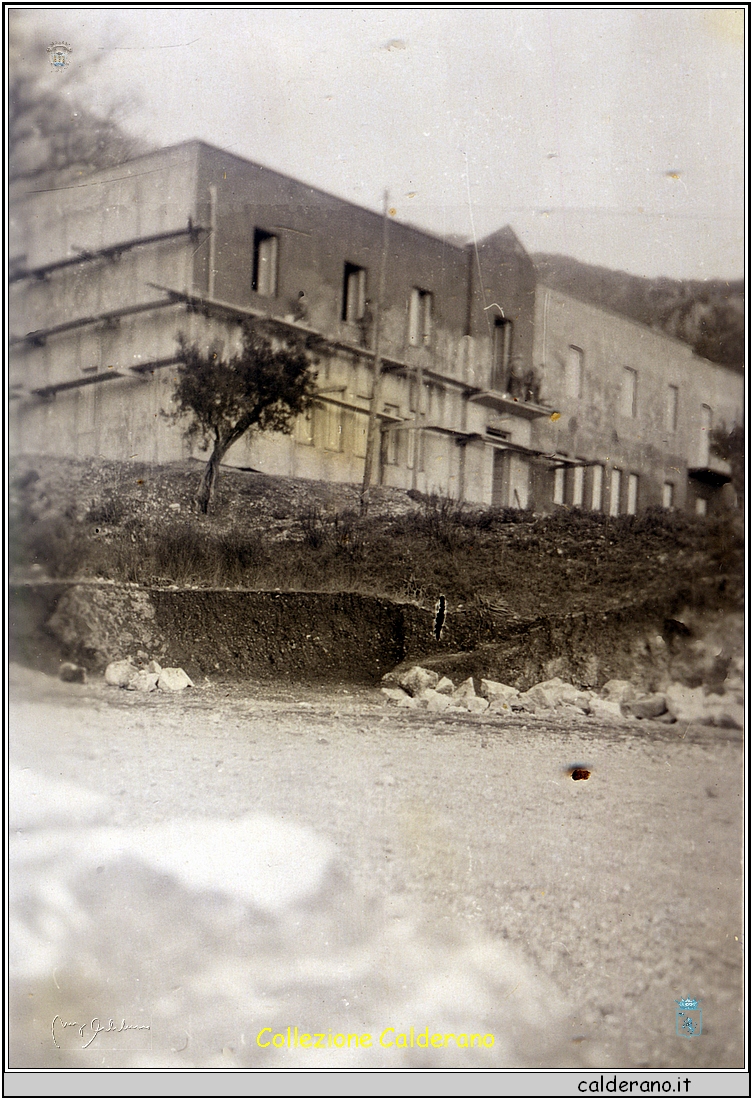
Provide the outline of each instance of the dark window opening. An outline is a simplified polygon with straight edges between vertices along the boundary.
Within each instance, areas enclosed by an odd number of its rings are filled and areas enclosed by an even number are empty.
[[[254,233],[254,248],[252,286],[253,291],[262,296],[269,297],[275,297],[277,292],[278,238],[272,234],[257,228]]]
[[[361,320],[364,316],[366,305],[366,270],[350,263],[346,263],[344,268],[343,294],[341,320],[353,322]]]

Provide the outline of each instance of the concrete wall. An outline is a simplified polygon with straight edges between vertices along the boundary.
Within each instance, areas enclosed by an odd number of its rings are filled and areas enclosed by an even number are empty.
[[[13,347],[9,370],[11,393],[10,414],[12,447],[17,451],[168,461],[187,453],[181,437],[161,413],[169,409],[173,375],[168,368],[145,374],[131,373],[131,368],[175,355],[175,332],[186,323],[175,306],[103,322],[49,336],[42,346],[24,342]],[[70,258],[78,248],[94,251],[136,238],[186,229],[190,218],[197,224],[195,197],[196,148],[189,145],[140,158],[129,164],[94,174],[63,189],[28,195],[12,205],[10,221],[11,255],[25,257],[24,266],[30,269]],[[123,251],[119,258],[99,258],[11,284],[9,306],[11,338],[71,321],[163,299],[165,295],[149,283],[190,288],[193,276],[192,252],[196,246],[189,236]],[[85,384],[42,398],[29,394],[30,390],[74,382]]]
[[[662,504],[664,483],[674,485],[674,507],[693,509],[698,484],[688,478],[688,470],[703,464],[722,473],[729,468],[717,458],[702,456],[702,405],[711,407],[713,426],[741,422],[744,386],[741,374],[695,356],[686,344],[632,321],[543,286],[537,291],[534,357],[544,380],[543,399],[559,413],[559,418],[536,421],[533,438],[535,447],[564,457],[599,463],[604,467],[603,510],[610,510],[611,470],[621,470],[620,512],[627,511],[628,475],[638,475],[638,508]],[[536,492],[538,507],[552,503],[554,477],[550,470],[540,477]],[[635,399],[632,411],[626,408],[626,367],[635,373]],[[677,416],[674,428],[668,418],[668,387],[677,387]],[[582,376],[578,393],[572,383],[575,354],[582,353]],[[585,502],[591,501],[592,468],[585,469]],[[572,502],[574,476],[569,470],[566,480],[566,503]]]

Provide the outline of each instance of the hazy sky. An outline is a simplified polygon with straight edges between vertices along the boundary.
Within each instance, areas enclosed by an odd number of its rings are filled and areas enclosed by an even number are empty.
[[[564,252],[583,260],[646,275],[737,278],[743,275],[745,152],[744,8],[493,7],[275,8],[78,9],[48,5],[9,12],[27,41],[68,41],[73,47],[71,76],[92,105],[103,107],[126,92],[138,101],[127,121],[132,130],[161,145],[198,137],[368,207],[379,208],[387,186],[398,218],[440,232],[482,236],[509,222],[530,251]]]

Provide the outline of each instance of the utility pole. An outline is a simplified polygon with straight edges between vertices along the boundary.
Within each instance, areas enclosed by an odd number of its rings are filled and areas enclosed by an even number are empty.
[[[413,449],[413,465],[411,481],[413,490],[417,490],[420,460],[423,446],[423,431],[422,424],[424,419],[423,410],[423,365],[419,357],[415,370],[415,384],[416,388],[415,397],[415,421],[413,430],[414,436]]]
[[[368,510],[369,495],[375,463],[378,453],[377,449],[380,444],[379,415],[381,408],[382,377],[381,342],[381,329],[382,311],[386,287],[387,252],[389,231],[389,195],[386,189],[384,194],[382,251],[378,292],[375,311],[374,340],[374,372],[367,433],[366,450],[360,507],[361,514],[365,515]]]

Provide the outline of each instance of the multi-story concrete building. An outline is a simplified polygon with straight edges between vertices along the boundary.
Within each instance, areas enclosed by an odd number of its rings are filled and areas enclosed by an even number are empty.
[[[562,459],[537,494],[560,504],[604,510],[616,515],[652,505],[706,514],[707,510],[735,502],[730,483],[730,465],[715,455],[711,443],[712,428],[742,423],[744,391],[742,374],[696,356],[687,344],[656,330],[544,286],[537,287],[534,355],[543,379],[543,399],[561,414],[538,425],[535,444]]]
[[[317,405],[298,420],[292,435],[250,434],[229,451],[226,462],[278,474],[356,482],[362,478],[377,349],[384,373],[379,413],[381,444],[377,465],[379,482],[486,504],[546,507],[561,501],[628,510],[648,502],[683,507],[688,499],[687,470],[695,471],[696,499],[710,494],[709,482],[728,475],[706,452],[696,454],[700,428],[664,433],[656,411],[659,390],[677,387],[676,423],[684,426],[689,393],[707,393],[713,423],[742,411],[741,376],[699,360],[677,342],[549,291],[537,294],[534,266],[509,227],[474,245],[461,246],[387,217],[386,248],[383,217],[201,142],[191,142],[14,197],[11,208],[11,426],[14,451],[164,462],[196,454],[170,414],[179,331],[191,339],[234,343],[246,318],[266,315],[291,329],[321,336]],[[626,403],[627,368],[636,374],[631,415],[619,413]],[[580,351],[580,392],[575,397],[573,355]],[[603,466],[601,498],[593,487],[598,476],[590,462]],[[376,311],[381,317],[379,348],[374,347]]]

